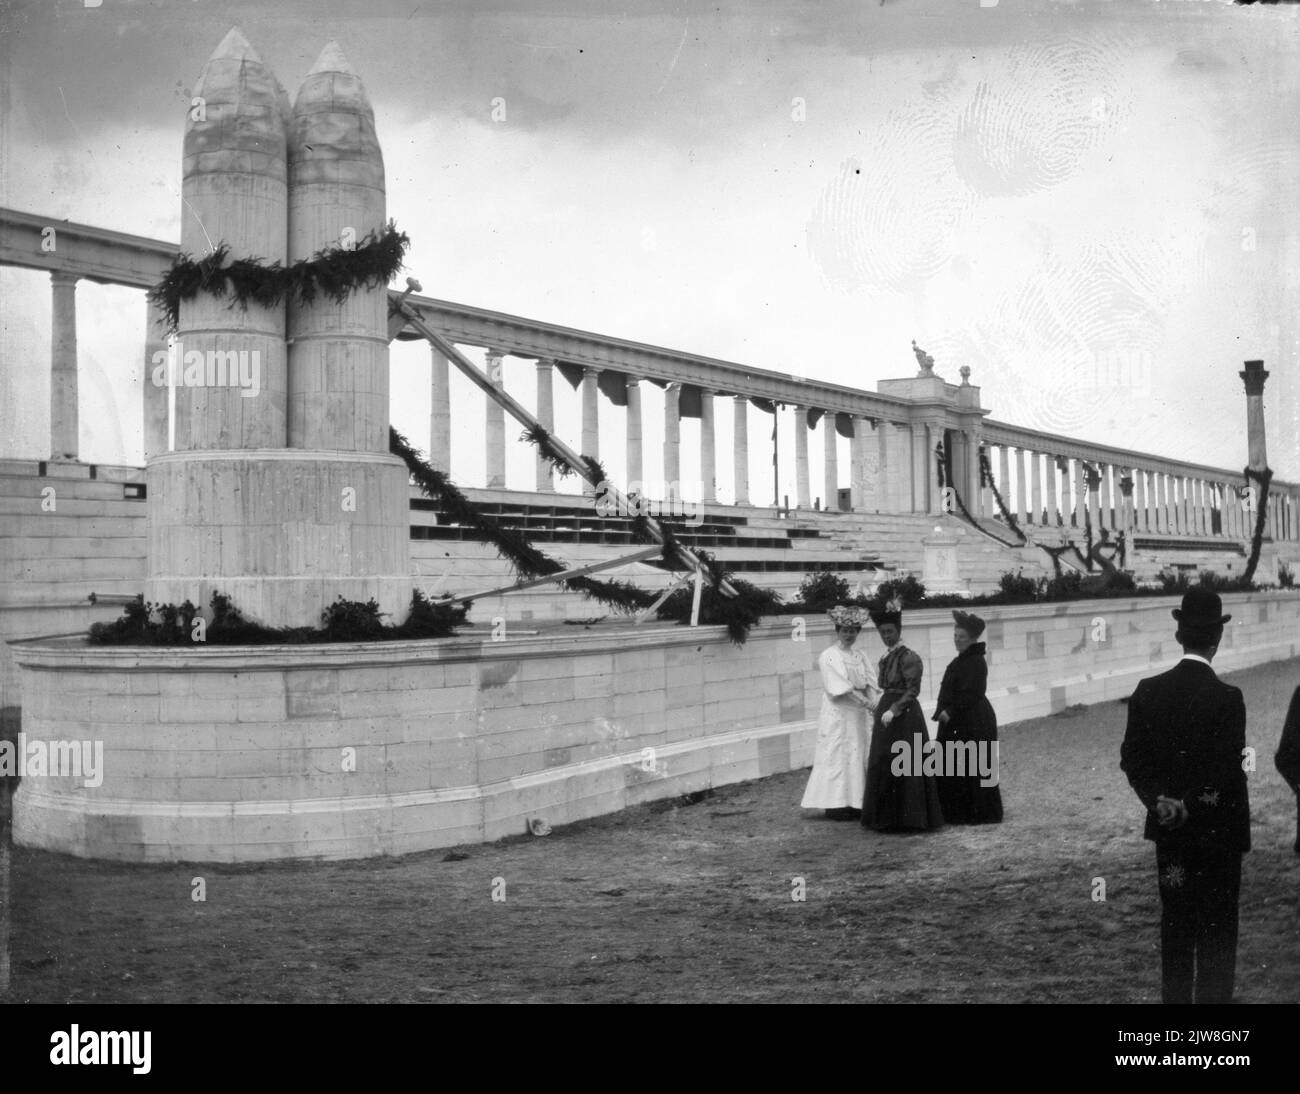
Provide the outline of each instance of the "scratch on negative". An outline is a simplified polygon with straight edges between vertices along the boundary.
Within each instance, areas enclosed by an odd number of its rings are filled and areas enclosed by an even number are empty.
[[[660,94],[664,88],[679,58],[689,30],[689,18],[687,18],[680,41],[670,63],[668,70],[663,81],[657,90],[656,95]]]

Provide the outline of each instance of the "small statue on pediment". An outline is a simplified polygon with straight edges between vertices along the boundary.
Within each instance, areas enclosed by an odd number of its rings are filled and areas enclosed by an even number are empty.
[[[934,360],[933,356],[928,354],[918,346],[914,339],[911,346],[921,366],[921,370],[917,373],[917,378],[934,378]]]

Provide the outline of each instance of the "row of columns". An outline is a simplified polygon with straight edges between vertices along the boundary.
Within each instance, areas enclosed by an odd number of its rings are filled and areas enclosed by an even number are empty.
[[[1054,457],[1036,450],[998,445],[999,488],[1004,503],[1022,525],[1084,525],[1085,516],[1099,535],[1101,529],[1152,534],[1249,539],[1253,533],[1257,498],[1231,483],[1128,466],[1085,461],[1069,457]],[[1300,505],[1292,495],[1270,492],[1266,504],[1265,535],[1277,539],[1300,539]],[[1014,506],[1008,494],[1014,462]]]
[[[1250,496],[1242,498],[1238,484],[1130,466],[1096,463],[1097,473],[1090,485],[1084,460],[998,444],[997,479],[1003,501],[1023,525],[1084,525],[1085,513],[1095,530],[1248,539],[1253,534],[1255,514]],[[850,476],[852,509],[939,514],[946,505],[937,481],[935,452],[941,440],[950,444],[953,482],[972,516],[992,516],[996,508],[990,488],[981,483],[977,429],[947,430],[943,418],[909,423],[890,423],[853,415]],[[51,458],[78,459],[78,405],[75,273],[52,272],[51,415]],[[143,400],[145,458],[168,450],[168,390],[151,382],[153,354],[167,346],[159,309],[147,301]],[[435,466],[449,470],[451,425],[449,361],[433,350],[430,457]],[[486,483],[490,487],[505,487],[505,424],[503,407],[485,398]],[[714,391],[704,391],[701,408],[700,475],[704,502],[717,502]],[[736,505],[749,505],[748,396],[734,395],[734,496]],[[1300,541],[1300,497],[1271,491],[1265,503],[1265,536]],[[626,443],[628,479],[638,481],[644,477],[641,381],[629,377]],[[667,482],[681,482],[679,383],[666,388],[663,463]],[[599,458],[599,369],[588,367],[582,379],[582,452]],[[823,506],[837,509],[840,476],[834,413],[823,415]],[[807,406],[797,406],[795,436],[796,505],[806,510],[812,503],[808,449]],[[537,417],[547,430],[554,430],[553,360],[539,359],[537,366]],[[554,472],[549,462],[537,456],[535,489],[541,493],[554,491]],[[505,351],[493,349],[486,354],[490,382],[502,388]]]
[[[849,485],[853,510],[943,512],[944,502],[937,480],[935,449],[946,436],[942,420],[916,424],[883,422],[852,414]],[[733,403],[733,504],[750,505],[748,397],[704,390],[701,399],[700,483],[703,502],[717,503],[715,399],[729,396]],[[431,461],[443,470],[450,469],[450,414],[449,361],[437,349],[432,349]],[[978,439],[974,432],[949,432],[958,442],[958,484],[972,513],[987,514],[992,509],[979,488]],[[642,481],[644,444],[641,380],[631,376],[627,382],[626,461],[628,481]],[[680,382],[665,386],[663,462],[665,480],[670,484],[681,482]],[[504,413],[499,403],[485,397],[486,486],[505,487]],[[599,368],[584,367],[581,385],[581,452],[599,459]],[[840,470],[835,412],[822,414],[823,446],[822,508],[839,508]],[[806,420],[813,407],[794,406],[796,505],[807,510],[813,503]],[[546,429],[554,430],[553,359],[537,359],[537,418]],[[493,385],[502,387],[506,350],[488,349],[485,369]],[[554,472],[548,460],[537,457],[535,488],[540,493],[554,491]]]
[[[1245,503],[1231,484],[1118,465],[1097,464],[1093,478],[1085,460],[996,444],[998,483],[1003,502],[1022,525],[1091,525],[1099,537],[1101,530],[1249,539],[1253,528]],[[974,430],[945,430],[942,420],[907,423],[879,422],[853,415],[850,485],[851,509],[938,514],[947,508],[935,466],[939,442],[951,444],[952,482],[972,516],[991,517],[997,509],[990,485],[982,481],[979,460],[980,438]],[[450,468],[449,361],[433,349],[431,458],[442,469]],[[752,505],[749,487],[748,396],[733,395],[734,505]],[[714,391],[704,390],[701,403],[700,475],[703,502],[717,503]],[[642,481],[644,441],[640,379],[629,378],[627,388],[626,465],[628,481]],[[669,383],[665,391],[663,467],[667,483],[681,483],[679,383]],[[504,413],[499,403],[485,398],[487,486],[505,487]],[[582,453],[599,458],[599,368],[585,367],[581,385]],[[834,413],[823,414],[823,507],[838,509],[840,472]],[[807,428],[800,428],[810,408],[796,405],[795,456],[796,506],[807,510],[812,504]],[[1300,508],[1291,497],[1270,493],[1267,534],[1300,540]],[[537,417],[546,429],[554,430],[553,359],[537,360]],[[537,457],[535,490],[553,492],[554,472],[548,460]],[[492,383],[502,387],[504,351],[488,350],[487,373]],[[1014,464],[1014,498],[1008,495]]]

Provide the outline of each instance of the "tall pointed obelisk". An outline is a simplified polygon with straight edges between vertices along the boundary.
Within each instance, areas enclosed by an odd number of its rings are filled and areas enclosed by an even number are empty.
[[[351,599],[376,598],[384,610],[400,618],[408,606],[412,586],[410,571],[408,472],[403,462],[389,452],[389,352],[386,285],[356,285],[342,303],[320,294],[310,303],[291,300],[288,311],[288,445],[333,461],[329,473],[352,490],[353,508],[341,508],[337,497],[324,499],[328,507],[315,515],[323,531],[337,531],[321,540],[322,552],[310,560],[316,571],[333,578],[333,588]],[[325,248],[355,248],[387,225],[384,165],[368,94],[335,41],[326,45],[296,96],[288,139],[288,262],[303,261]]]
[[[181,304],[179,334],[184,355],[177,394],[176,450],[148,463],[149,532],[146,600],[207,606],[213,592],[225,593],[247,618],[272,626],[313,626],[335,598],[373,599],[397,622],[404,618],[411,593],[407,475],[403,463],[388,452],[386,288],[359,288],[341,304],[319,299],[312,306],[239,304],[204,289]],[[358,81],[326,53],[305,86],[301,112],[290,113],[285,91],[236,28],[228,34],[206,65],[196,93],[204,104],[186,126],[182,249],[198,258],[225,244],[228,264],[243,259],[290,263],[384,224],[383,170],[368,103]],[[299,400],[292,443],[287,405],[293,369],[299,392],[317,396]],[[294,362],[286,360],[286,311],[292,316]],[[296,160],[286,139],[286,119],[295,131]],[[296,245],[287,247],[291,219]]]

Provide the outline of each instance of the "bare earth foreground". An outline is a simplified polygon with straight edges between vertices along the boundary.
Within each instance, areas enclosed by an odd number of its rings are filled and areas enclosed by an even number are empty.
[[[384,860],[242,867],[109,865],[18,848],[13,854],[12,1001],[64,1002],[447,1001],[583,1001],[1150,1002],[1158,1000],[1158,904],[1152,848],[1140,838],[1141,809],[1117,766],[1126,707],[1109,703],[1005,728],[1001,753],[1006,823],[913,836],[881,836],[798,809],[806,770],[706,793],[694,801],[667,801],[559,829],[549,835]],[[1246,1003],[1300,1001],[1300,857],[1292,852],[1296,803],[1271,764],[1287,702],[1300,677],[1299,659],[1226,675],[1244,690],[1259,770],[1251,777],[1254,845],[1244,870],[1237,996]],[[192,901],[192,878],[205,878],[206,901]],[[1105,879],[1105,902],[1092,900],[1096,878]],[[804,878],[806,900],[792,900],[796,878]],[[493,900],[494,879],[503,879],[505,900]]]

